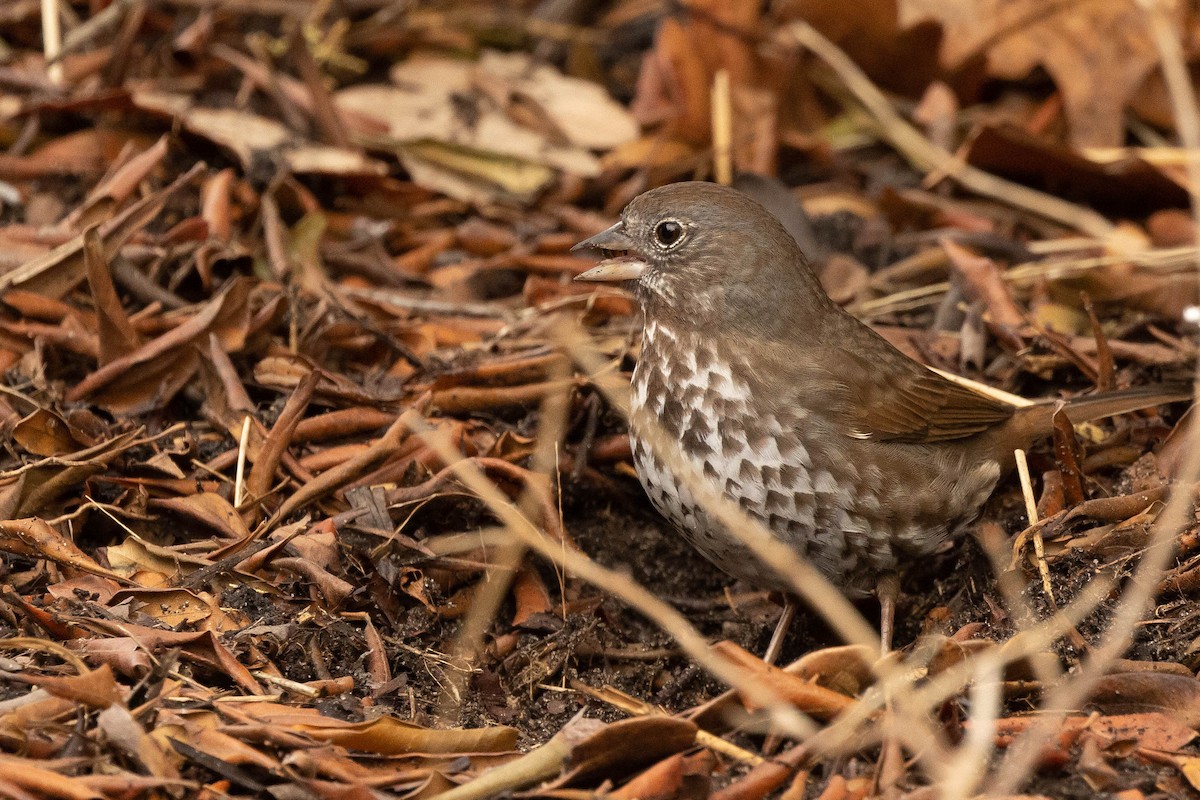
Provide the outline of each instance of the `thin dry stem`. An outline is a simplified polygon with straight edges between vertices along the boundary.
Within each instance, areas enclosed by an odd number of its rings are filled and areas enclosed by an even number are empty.
[[[989,784],[998,796],[1012,793],[1022,784],[1035,762],[1042,743],[1068,712],[1081,706],[1113,662],[1127,650],[1137,625],[1148,609],[1175,550],[1175,538],[1185,525],[1193,505],[1194,483],[1200,476],[1200,423],[1193,421],[1187,433],[1189,445],[1176,487],[1163,511],[1152,526],[1149,544],[1125,591],[1115,605],[1116,611],[1099,644],[1075,676],[1060,683],[1044,700],[1041,710],[1050,712],[1027,730],[1010,749],[995,778]]]
[[[578,681],[572,681],[571,688],[599,701],[613,706],[632,716],[666,715],[665,710],[610,686],[595,688]],[[762,763],[766,760],[760,756],[735,745],[701,728],[696,734],[696,743],[721,754],[753,767]]]
[[[244,417],[240,435],[235,474],[234,499],[234,508],[240,508],[244,499],[245,483],[245,467],[247,456],[249,436],[251,425],[251,416]]]
[[[733,177],[732,154],[732,117],[730,76],[727,70],[719,69],[714,76],[711,94],[711,106],[714,170],[716,182],[727,186],[732,184]]]
[[[1029,526],[1036,526],[1038,522],[1037,505],[1033,490],[1026,453],[1023,449],[1018,448],[1014,452],[1017,469]],[[1052,603],[1056,602],[1053,593],[1048,565],[1046,561],[1044,543],[1040,528],[1034,531],[1033,536],[1036,563],[1042,583],[1044,593],[1049,597]]]
[[[62,64],[57,60],[62,47],[62,40],[61,21],[58,6],[58,0],[41,0],[41,10],[43,41],[43,52],[47,67],[47,76],[52,83],[61,84],[64,76]]]
[[[970,388],[980,393],[1016,407],[1024,407],[1033,405],[1037,402],[978,381],[933,367],[927,367],[932,371],[954,383]]]
[[[998,659],[982,653],[976,660],[970,694],[972,712],[970,718],[971,724],[962,743],[946,762],[932,764],[942,800],[964,800],[976,793],[986,772],[987,765],[995,746],[996,724],[1002,709],[1002,665]]]
[[[1017,286],[1078,276],[1097,269],[1128,264],[1166,274],[1194,268],[1196,258],[1200,250],[1193,246],[1149,249],[1138,253],[1035,261],[1016,265],[1000,274],[1004,281]],[[885,296],[852,305],[848,309],[860,318],[869,319],[891,313],[918,308],[935,302],[951,288],[949,282],[938,282],[915,288],[898,291]]]

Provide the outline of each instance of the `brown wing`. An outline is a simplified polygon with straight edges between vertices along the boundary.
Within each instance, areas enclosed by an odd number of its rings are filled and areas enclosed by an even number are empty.
[[[853,319],[849,325],[835,316],[824,329],[788,340],[758,340],[752,345],[761,369],[759,391],[781,403],[799,406],[819,415],[846,435],[866,440],[917,443],[931,443],[974,436],[1010,419],[1016,408],[948,380],[905,355],[882,338]]]
[[[875,380],[864,381],[858,389],[858,399],[852,406],[850,435],[868,440],[922,443],[952,440],[978,434],[1009,419],[1016,409],[1012,406],[955,383],[911,361],[913,369],[877,371]]]

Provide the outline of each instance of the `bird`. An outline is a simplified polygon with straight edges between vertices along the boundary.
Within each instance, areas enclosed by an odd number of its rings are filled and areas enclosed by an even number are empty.
[[[948,379],[906,355],[827,296],[797,241],[767,209],[742,193],[720,184],[691,181],[657,187],[631,200],[616,224],[576,245],[609,255],[575,280],[625,284],[643,309],[641,349],[631,380],[629,430],[634,467],[651,502],[704,557],[735,578],[789,596],[789,582],[761,562],[700,503],[672,463],[683,463],[810,563],[852,599],[877,595],[881,605],[881,636],[885,651],[891,644],[899,571],[961,536],[978,517],[1001,477],[1014,466],[1014,451],[1051,434],[1055,400],[1019,407]],[[1066,414],[1076,423],[1191,398],[1190,386],[1159,385],[1079,397],[1066,401]],[[773,660],[795,608],[788,604],[767,652]]]

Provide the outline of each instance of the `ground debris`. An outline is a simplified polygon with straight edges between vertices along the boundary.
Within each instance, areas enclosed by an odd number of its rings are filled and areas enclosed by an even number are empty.
[[[916,566],[903,579],[896,652],[841,640],[816,612],[800,614],[777,667],[761,660],[780,606],[772,595],[727,579],[665,526],[637,485],[621,405],[640,346],[637,304],[629,290],[574,282],[595,260],[570,251],[643,190],[676,180],[723,176],[770,207],[805,248],[830,294],[913,358],[999,390],[1039,398],[1192,377],[1197,232],[1187,212],[1189,173],[1166,77],[1198,64],[1194,8],[1119,0],[1045,11],[1038,3],[894,3],[605,3],[167,2],[57,0],[0,7],[0,796],[73,798],[592,796],[675,798],[1018,796],[1151,798],[1199,792],[1200,530],[1189,505],[1170,567],[1148,578],[1138,571],[1188,468],[1190,417],[1177,407],[1078,426],[1059,418],[1055,438],[1028,454],[1037,518],[1031,521],[1015,478],[1001,484],[972,539]],[[745,680],[732,690],[704,669],[706,657],[734,667]],[[1140,608],[1126,602],[1139,585],[1158,593]]]

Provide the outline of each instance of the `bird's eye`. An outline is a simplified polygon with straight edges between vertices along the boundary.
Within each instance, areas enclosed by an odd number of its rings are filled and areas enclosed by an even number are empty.
[[[677,245],[683,238],[684,230],[682,224],[675,220],[665,220],[657,224],[654,230],[654,237],[658,245],[665,249],[670,249]]]

